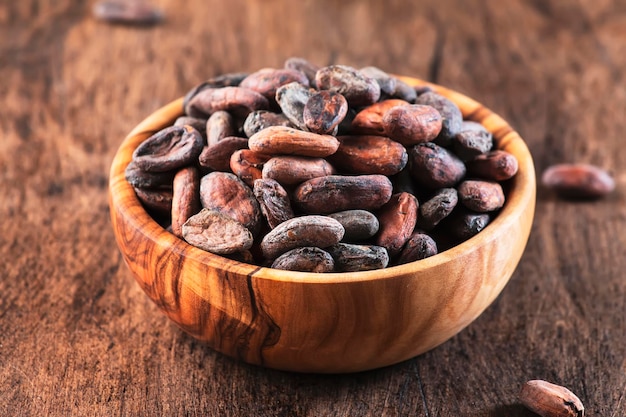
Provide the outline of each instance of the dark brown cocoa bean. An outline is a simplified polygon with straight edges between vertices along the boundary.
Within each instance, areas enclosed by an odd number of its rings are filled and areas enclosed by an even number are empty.
[[[435,195],[427,201],[420,205],[417,226],[427,231],[434,229],[437,225],[453,211],[458,202],[458,194],[456,189],[452,188],[444,188],[437,191]]]
[[[239,149],[232,154],[230,160],[230,167],[231,171],[250,187],[253,187],[255,180],[262,178],[262,172],[263,164],[269,160],[269,156],[257,153],[248,149]]]
[[[295,189],[292,200],[305,213],[325,214],[352,209],[377,210],[391,198],[392,190],[392,182],[384,175],[367,175],[353,176],[331,175],[308,180],[302,183]]]
[[[309,85],[312,87],[316,87],[315,78],[316,74],[320,67],[304,58],[298,57],[289,57],[285,62],[284,66],[285,68],[299,71],[305,74],[309,81]]]
[[[173,125],[178,126],[190,125],[199,132],[206,141],[206,126],[207,120],[203,118],[199,118],[187,116],[179,116],[175,121]]]
[[[412,194],[406,193],[393,194],[391,199],[384,205],[380,209],[377,214],[380,225],[379,231],[375,239],[375,243],[379,246],[385,247],[390,257],[395,257],[402,249],[414,230],[416,223],[419,205],[417,199]]]
[[[226,73],[209,79],[195,86],[186,93],[183,100],[183,109],[185,109],[185,113],[188,114],[187,109],[190,100],[203,90],[211,88],[234,87],[238,86],[243,79],[248,76],[248,73],[239,72],[237,73]]]
[[[262,178],[267,179],[273,179],[284,185],[295,185],[310,179],[335,174],[335,169],[329,162],[322,158],[318,158],[295,156],[277,156],[268,160],[264,165],[262,171]]]
[[[433,92],[434,90],[431,86],[427,85],[423,85],[421,86],[417,86],[413,87],[414,90],[416,94],[417,97],[426,93]]]
[[[325,157],[334,153],[337,149],[339,145],[339,141],[335,137],[328,135],[321,135],[282,126],[273,126],[262,130],[253,135],[248,142],[249,149],[262,154],[275,155],[295,155],[317,157]]]
[[[282,112],[293,125],[298,128],[305,131],[308,129],[304,120],[304,109],[306,104],[312,95],[316,93],[316,91],[305,86],[297,82],[293,82],[280,87],[277,91],[275,98]]]
[[[238,253],[247,250],[252,246],[253,238],[249,230],[240,223],[217,210],[211,210],[204,208],[197,214],[189,218],[182,228],[183,237],[189,244],[212,253],[223,255]]]
[[[288,194],[285,190],[276,180],[270,179],[259,179],[254,182],[254,187],[253,192],[260,206],[261,211],[267,222],[270,228],[274,228],[285,221],[295,217]]]
[[[379,136],[341,136],[337,138],[340,144],[336,152],[329,157],[330,162],[343,172],[357,174],[380,174],[388,176],[394,175],[401,171],[406,165],[408,160],[408,155],[406,149],[400,144],[385,137]]]
[[[418,230],[413,232],[403,248],[398,258],[397,263],[402,264],[424,259],[435,255],[439,252],[435,240],[427,234]]]
[[[380,88],[382,95],[390,96],[394,94],[396,87],[397,79],[391,76],[384,71],[376,67],[372,66],[368,66],[360,69],[360,73],[361,73],[367,77],[374,79],[378,84]]]
[[[343,95],[351,107],[366,106],[376,102],[380,97],[380,87],[377,82],[373,79],[364,75],[354,68],[342,65],[331,65],[331,66],[320,68],[316,75],[316,85],[321,90],[329,90],[337,92]]]
[[[171,222],[172,233],[177,236],[183,238],[182,226],[190,217],[196,214],[200,211],[201,207],[199,195],[200,181],[200,173],[196,167],[191,166],[183,168],[177,172],[173,180],[172,193],[172,199]]]
[[[235,123],[231,114],[225,111],[215,111],[208,119],[205,126],[207,142],[207,146],[211,146],[216,144],[223,139],[227,137],[236,136],[236,130]]]
[[[306,103],[303,112],[303,120],[308,130],[315,133],[324,134],[332,134],[336,129],[340,122],[345,118],[348,108],[347,102],[341,94],[334,92],[324,90],[312,95]]]
[[[417,94],[416,89],[400,79],[396,79],[396,86],[395,90],[391,96],[391,98],[395,98],[400,99],[412,104],[415,103],[416,97],[417,99]]]
[[[468,174],[482,179],[494,181],[503,181],[511,178],[518,172],[518,162],[514,155],[502,150],[496,150],[480,155],[467,163],[467,170]]]
[[[236,220],[251,231],[254,235],[257,233],[260,227],[261,214],[259,205],[251,189],[236,176],[232,173],[220,172],[214,171],[202,177],[200,185],[200,197],[202,205],[205,208],[216,210]]]
[[[277,89],[282,86],[294,82],[300,83],[308,88],[309,82],[305,74],[299,71],[290,69],[281,69],[265,68],[250,74],[246,78],[242,80],[239,86],[245,88],[258,92],[268,99],[270,102],[275,100]]]
[[[326,249],[331,255],[335,262],[335,270],[338,272],[355,272],[386,268],[389,262],[389,255],[384,247],[372,245],[363,245],[339,243]]]
[[[505,197],[501,185],[497,182],[473,180],[466,180],[459,184],[457,191],[459,200],[464,206],[473,211],[481,213],[495,211],[502,207],[505,201]]]
[[[393,107],[384,114],[382,120],[382,125],[385,132],[390,138],[406,146],[409,146],[420,143],[429,142],[436,138],[440,132],[442,127],[442,119],[440,113],[434,108],[430,106],[414,104],[416,105],[410,105]]]
[[[207,88],[200,91],[190,99],[185,110],[187,115],[195,117],[207,117],[213,113],[221,110],[230,112],[234,117],[245,117],[250,111],[265,109],[269,109],[269,101],[261,94],[251,90],[239,87],[223,87],[219,88]]]
[[[382,122],[382,118],[387,111],[398,106],[408,105],[409,103],[403,100],[397,99],[388,99],[373,104],[363,109],[356,114],[351,123],[351,131],[355,134],[376,135],[385,136],[385,129]]]
[[[463,161],[470,161],[482,154],[489,152],[493,146],[492,134],[488,131],[476,130],[468,130],[457,133],[452,140],[452,147],[456,155]]]
[[[600,167],[588,164],[577,163],[575,164],[559,164],[551,166],[545,170],[542,176],[542,182],[544,186],[552,190],[562,197],[587,199],[600,198],[612,192],[615,187],[615,182],[609,173]]]
[[[163,12],[148,1],[133,1],[111,0],[104,0],[96,3],[93,7],[92,12],[95,18],[110,23],[116,23],[134,25],[153,25],[161,22],[164,18]]]
[[[293,127],[290,121],[283,114],[275,113],[265,110],[258,110],[249,113],[244,122],[243,126],[243,130],[246,136],[249,138],[259,131],[271,126],[278,126]]]
[[[446,219],[445,224],[446,230],[454,237],[462,241],[466,240],[482,231],[490,222],[491,218],[489,213],[477,213],[464,210],[459,210],[454,212]]]
[[[340,223],[329,217],[325,216],[309,215],[290,219],[280,224],[270,231],[261,241],[261,249],[265,258],[270,259],[274,259],[281,254],[293,249],[300,247],[312,246],[316,247],[323,248],[336,244],[341,240],[344,234],[344,230]]]
[[[131,160],[125,170],[125,178],[133,187],[144,188],[154,188],[166,185],[171,185],[176,171],[160,172],[147,172],[138,167],[135,161]]]
[[[379,231],[379,222],[376,216],[371,212],[364,210],[354,209],[356,210],[349,210],[328,214],[328,216],[338,221],[341,223],[345,231],[342,241],[347,242],[359,242],[373,237]]]
[[[138,198],[145,208],[150,211],[154,211],[155,213],[169,215],[171,212],[173,195],[171,186],[169,187],[147,188],[134,188],[135,192]]]
[[[145,140],[137,147],[133,153],[133,159],[138,167],[147,172],[164,172],[177,170],[179,168],[193,164],[196,160],[202,150],[204,141],[200,133],[188,124],[182,127],[178,126],[170,126],[156,133]]]
[[[434,141],[438,145],[446,147],[450,145],[452,139],[461,129],[463,118],[462,114],[458,106],[450,100],[440,94],[433,92],[426,92],[426,93],[419,95],[416,100],[416,104],[428,105],[433,107],[441,114],[442,120],[442,128],[438,136]]]
[[[408,166],[412,176],[415,181],[424,186],[433,189],[444,188],[454,186],[465,176],[466,168],[463,162],[456,156],[446,149],[431,142],[416,145],[408,150],[409,158]]]
[[[271,267],[276,269],[318,273],[324,273],[333,272],[334,268],[334,261],[332,257],[328,252],[316,247],[302,247],[288,251],[280,256],[272,263]]]
[[[200,165],[207,168],[217,171],[230,171],[230,160],[232,155],[238,150],[244,149],[248,147],[248,139],[244,138],[231,136],[222,139],[218,142],[204,148],[198,159]]]

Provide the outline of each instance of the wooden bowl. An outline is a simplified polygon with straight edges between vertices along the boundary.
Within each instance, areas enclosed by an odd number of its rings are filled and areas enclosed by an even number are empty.
[[[115,157],[110,172],[109,197],[111,218],[117,243],[130,270],[147,295],[165,314],[186,332],[218,351],[246,362],[282,370],[324,373],[341,373],[373,369],[406,360],[434,348],[458,333],[480,315],[498,295],[509,280],[521,257],[527,242],[534,214],[536,186],[532,158],[523,140],[503,119],[472,99],[453,91],[412,78],[400,77],[412,85],[429,85],[456,103],[466,118],[480,122],[493,133],[497,147],[516,155],[520,170],[511,181],[506,203],[496,218],[480,233],[461,244],[430,258],[386,269],[351,273],[318,274],[278,270],[237,262],[193,247],[162,228],[146,213],[125,177],[124,172],[134,150],[144,139],[172,123],[182,112],[182,99],[172,102],[146,118],[124,140]]]

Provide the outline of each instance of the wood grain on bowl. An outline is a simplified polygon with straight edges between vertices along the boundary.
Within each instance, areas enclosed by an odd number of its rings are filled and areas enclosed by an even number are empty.
[[[182,98],[157,111],[137,126],[123,142],[112,164],[109,195],[112,221],[118,244],[128,266],[141,287],[163,312],[184,330],[218,351],[246,362],[284,370],[331,373],[360,371],[385,366],[414,357],[444,342],[467,326],[489,306],[507,283],[522,256],[530,231],[535,206],[535,177],[532,159],[524,141],[503,119],[475,101],[459,93],[412,78],[400,77],[411,85],[429,85],[459,105],[465,118],[482,123],[493,135],[497,147],[515,155],[519,163],[519,172],[507,185],[507,201],[500,213],[482,232],[461,244],[430,258],[386,269],[349,273],[318,274],[277,270],[242,263],[211,254],[189,245],[161,227],[143,209],[123,174],[134,149],[147,137],[172,123],[182,112]]]

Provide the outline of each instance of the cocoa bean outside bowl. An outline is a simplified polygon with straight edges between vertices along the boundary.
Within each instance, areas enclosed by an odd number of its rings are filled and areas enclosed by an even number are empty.
[[[215,350],[249,363],[277,369],[303,372],[338,373],[361,371],[390,365],[419,355],[445,342],[475,320],[497,297],[512,275],[526,246],[534,214],[536,189],[533,162],[525,142],[503,119],[472,99],[443,87],[430,85],[438,92],[454,101],[462,110],[464,118],[480,122],[493,133],[496,146],[515,155],[519,163],[519,172],[509,181],[507,201],[497,217],[482,231],[465,242],[427,259],[385,269],[351,273],[319,274],[278,270],[242,263],[209,253],[188,244],[159,226],[142,207],[124,173],[133,151],[144,139],[172,123],[182,112],[182,98],[158,110],[136,126],[123,142],[114,159],[110,172],[109,197],[111,217],[117,243],[130,270],[147,295],[179,327]],[[419,79],[400,77],[411,85],[427,85]]]

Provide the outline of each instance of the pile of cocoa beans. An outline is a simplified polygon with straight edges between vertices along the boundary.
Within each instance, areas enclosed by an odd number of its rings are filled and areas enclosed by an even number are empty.
[[[477,122],[465,121],[458,106],[429,87],[413,87],[375,67],[357,69],[339,64],[320,68],[301,58],[289,58],[283,68],[266,68],[250,74],[232,73],[210,79],[189,91],[183,101],[185,115],[144,141],[136,149],[125,175],[146,210],[164,227],[197,248],[244,262],[288,270],[312,272],[344,272],[376,269],[420,260],[452,247],[481,231],[505,204],[505,193],[501,183],[516,175],[518,165],[514,155],[494,148],[492,134]]]

